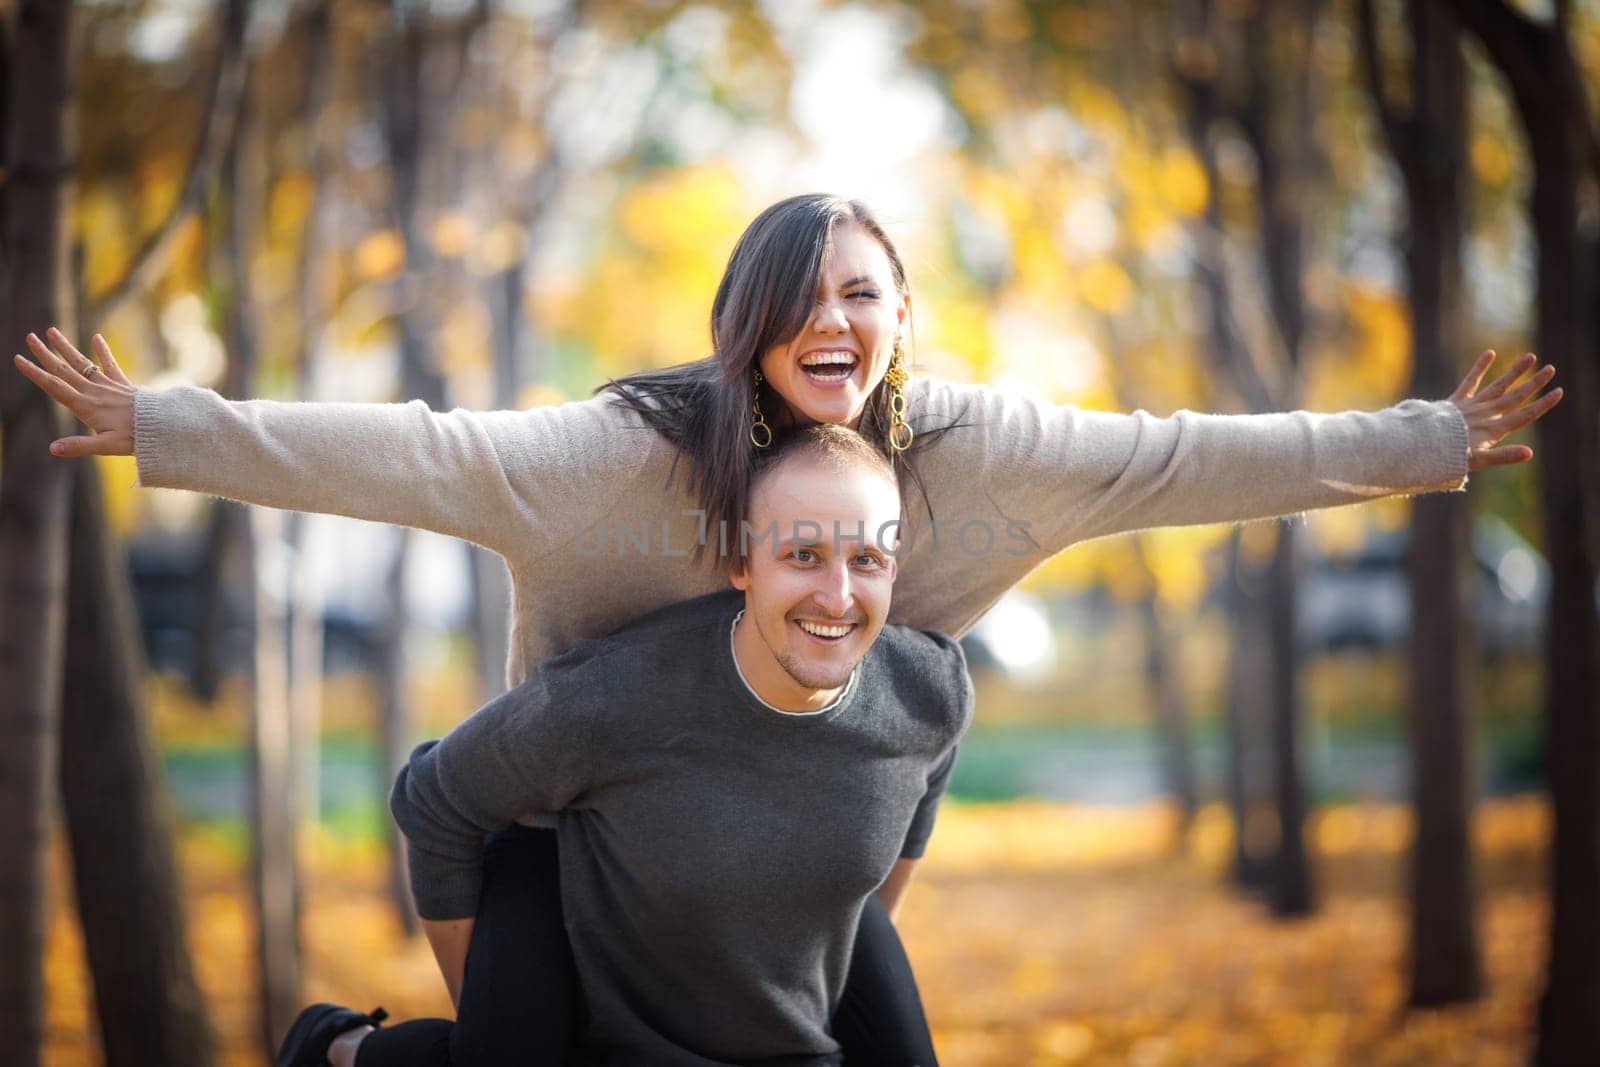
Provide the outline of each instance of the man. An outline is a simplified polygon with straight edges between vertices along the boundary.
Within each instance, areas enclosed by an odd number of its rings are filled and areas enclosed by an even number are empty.
[[[843,988],[861,908],[873,893],[892,911],[921,854],[972,708],[972,691],[959,648],[951,638],[884,625],[890,604],[900,500],[893,467],[848,428],[821,426],[795,432],[766,454],[754,482],[729,591],[666,608],[548,661],[534,680],[489,704],[441,741],[419,746],[396,783],[390,806],[408,842],[415,899],[453,995],[458,991],[478,900],[484,837],[530,811],[559,812],[562,905],[589,1015],[581,1048],[592,1061],[604,1064],[840,1063],[828,1024]],[[376,1034],[359,1024],[377,1020],[327,1006],[304,1013],[279,1062],[320,1064],[337,1029],[329,1063],[389,1064],[450,1061],[438,1022],[407,1023]]]

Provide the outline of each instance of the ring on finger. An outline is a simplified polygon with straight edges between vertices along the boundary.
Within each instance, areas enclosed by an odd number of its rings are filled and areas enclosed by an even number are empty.
[[[78,372],[86,378],[91,377],[95,374],[100,372],[100,367],[90,360],[82,369]]]

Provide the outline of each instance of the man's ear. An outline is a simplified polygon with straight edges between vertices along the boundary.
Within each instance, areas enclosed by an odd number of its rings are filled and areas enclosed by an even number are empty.
[[[740,591],[747,591],[750,583],[748,559],[741,557],[734,564],[729,573],[729,579],[732,587]]]

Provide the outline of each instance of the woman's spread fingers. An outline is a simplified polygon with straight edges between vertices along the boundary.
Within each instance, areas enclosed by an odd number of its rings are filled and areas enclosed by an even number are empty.
[[[63,362],[82,382],[74,381],[81,389],[83,384],[87,384],[100,370],[90,358],[86,356],[56,327],[50,327],[45,334],[50,346],[60,357]]]
[[[1479,400],[1489,401],[1497,399],[1519,380],[1538,360],[1532,353],[1526,353],[1515,361],[1497,378],[1478,395]]]
[[[72,344],[59,328],[51,326],[46,330],[46,337],[52,347],[74,368],[80,368],[90,360]]]
[[[29,347],[34,354],[40,366],[73,387],[78,388],[87,384],[86,379],[59,354],[35,334],[29,333],[27,339]]]
[[[1557,387],[1532,402],[1505,413],[1498,421],[1502,428],[1501,436],[1527,425],[1541,417],[1555,406],[1560,400],[1563,394],[1562,388]]]
[[[49,396],[77,415],[79,406],[83,403],[83,397],[72,386],[21,355],[14,356],[14,363],[20,372]]]
[[[1475,455],[1483,455],[1493,451],[1489,447],[1516,431],[1534,422],[1554,407],[1562,398],[1563,390],[1558,387],[1529,403],[1484,420],[1474,430],[1477,440]],[[1526,446],[1505,446],[1509,448],[1521,448]],[[1499,462],[1516,462],[1519,460],[1503,460]]]
[[[109,378],[121,384],[131,386],[132,384],[118,364],[108,344],[102,335],[96,333],[91,340],[91,345],[98,356],[103,370]]]
[[[1547,366],[1502,396],[1492,407],[1502,413],[1515,409],[1525,403],[1548,384],[1554,375],[1554,368]]]
[[[1460,400],[1472,397],[1475,393],[1485,374],[1495,358],[1494,350],[1486,350],[1480,355],[1454,393],[1452,399]]]
[[[1469,465],[1474,470],[1490,467],[1515,464],[1528,461],[1533,455],[1532,449],[1523,445],[1509,445],[1476,451]]]
[[[94,436],[75,436],[58,439],[51,444],[50,449],[51,454],[63,458],[71,458],[89,455],[119,455],[128,454],[126,450],[119,447],[112,435],[98,435]]]

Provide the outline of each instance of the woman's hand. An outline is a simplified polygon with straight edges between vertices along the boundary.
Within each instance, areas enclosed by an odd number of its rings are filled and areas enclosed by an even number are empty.
[[[1563,390],[1558,387],[1540,395],[1540,391],[1554,378],[1555,367],[1546,365],[1524,381],[1518,382],[1538,361],[1533,353],[1524,354],[1480,393],[1477,388],[1496,357],[1491,349],[1484,352],[1449,398],[1465,416],[1469,435],[1469,470],[1525,462],[1533,457],[1532,449],[1523,445],[1495,447],[1505,436],[1543,416],[1561,399]]]
[[[93,431],[93,436],[69,436],[51,443],[50,453],[67,458],[86,455],[132,455],[134,451],[134,388],[117,363],[102,335],[92,337],[92,347],[100,361],[98,365],[76,349],[58,329],[47,330],[48,345],[34,334],[28,334],[27,343],[37,360],[37,365],[20,354],[13,356],[17,369]]]

